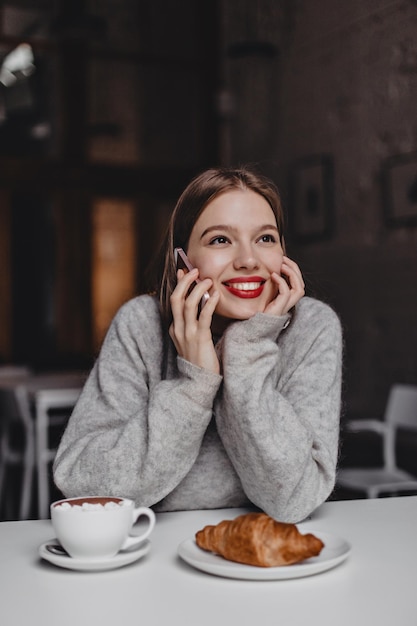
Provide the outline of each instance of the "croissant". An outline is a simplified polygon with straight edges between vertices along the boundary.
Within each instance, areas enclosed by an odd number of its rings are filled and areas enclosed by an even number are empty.
[[[261,567],[274,567],[296,563],[319,554],[324,546],[323,542],[312,534],[302,535],[294,524],[278,522],[264,513],[250,513],[239,516],[233,520],[224,520],[216,525],[208,525],[196,533],[195,537],[197,545],[204,550],[216,553],[228,560]]]

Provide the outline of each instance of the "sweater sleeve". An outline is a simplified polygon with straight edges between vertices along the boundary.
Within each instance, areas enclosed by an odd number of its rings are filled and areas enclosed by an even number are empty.
[[[282,521],[295,522],[302,520],[327,498],[334,486],[337,460],[341,396],[342,335],[339,319],[330,307],[309,297],[299,303],[292,323],[284,331],[286,318],[259,314],[248,320],[231,326],[224,337],[223,354],[224,389],[216,417],[219,434],[249,499],[270,515]]]
[[[162,329],[154,307],[139,307],[130,302],[121,309],[112,322],[98,358],[87,381],[62,438],[54,464],[54,478],[57,486],[67,496],[93,494],[118,495],[134,499],[138,505],[150,506],[161,500],[179,484],[197,458],[203,437],[212,416],[213,401],[222,380],[220,376],[194,366],[181,358],[177,358],[177,378],[162,381],[160,373],[163,354]]]

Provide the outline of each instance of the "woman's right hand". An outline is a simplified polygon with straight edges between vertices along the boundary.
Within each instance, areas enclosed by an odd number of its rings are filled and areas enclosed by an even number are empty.
[[[220,296],[217,291],[213,291],[198,317],[199,303],[204,293],[209,290],[212,285],[211,279],[205,279],[197,283],[188,296],[187,295],[192,283],[198,278],[198,269],[194,269],[190,272],[185,274],[183,270],[178,270],[177,275],[178,283],[171,296],[170,300],[173,318],[169,331],[170,336],[173,341],[179,355],[197,366],[220,374],[220,364],[214,348],[211,329],[212,318]]]

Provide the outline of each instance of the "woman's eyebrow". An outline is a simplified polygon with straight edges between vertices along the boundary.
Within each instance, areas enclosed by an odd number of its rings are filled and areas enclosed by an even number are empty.
[[[271,229],[277,232],[279,232],[277,227],[276,224],[265,224],[258,228],[257,230],[261,231],[264,230],[271,230]]]
[[[207,227],[203,232],[200,237],[200,239],[204,237],[207,234],[214,231],[226,231],[228,232],[236,229],[229,225],[219,224],[220,225],[215,225]]]
[[[218,224],[220,225],[215,225],[207,227],[203,232],[200,237],[200,239],[211,232],[216,231],[220,231],[229,232],[238,231],[238,228],[225,224]],[[279,233],[277,226],[274,224],[264,224],[254,229],[254,232],[259,232],[265,230],[273,230]]]

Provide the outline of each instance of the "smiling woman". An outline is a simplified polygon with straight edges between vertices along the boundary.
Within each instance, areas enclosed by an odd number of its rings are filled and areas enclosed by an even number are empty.
[[[302,274],[296,262],[286,256],[281,203],[275,184],[247,168],[233,169],[218,168],[205,171],[191,182],[179,199],[172,216],[156,267],[154,288],[158,296],[144,295],[132,299],[118,311],[111,325],[98,358],[64,434],[54,465],[55,482],[66,496],[102,493],[132,498],[140,506],[151,506],[160,511],[254,505],[279,521],[299,522],[327,498],[334,486],[338,446],[341,380],[342,340],[339,319],[326,304],[305,296]],[[187,273],[175,267],[174,248],[184,248],[194,269]],[[207,291],[210,296],[200,313],[199,302]]]
[[[219,323],[218,316],[230,320],[247,319],[256,313],[265,311],[266,307],[280,291],[275,277],[280,275],[284,255],[274,214],[268,202],[260,195],[249,189],[225,191],[209,203],[194,225],[188,244],[188,254],[192,263],[199,268],[199,279],[207,277],[211,279],[213,284],[212,288],[218,291],[220,295],[214,316],[214,324]]]

